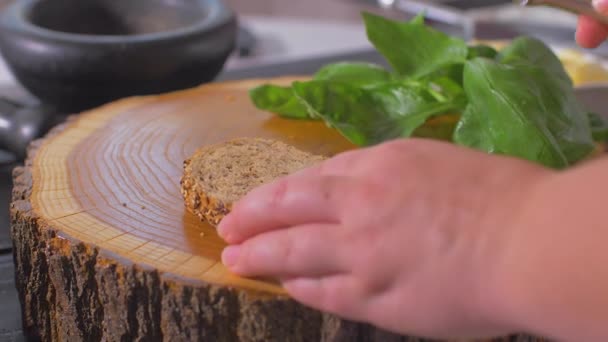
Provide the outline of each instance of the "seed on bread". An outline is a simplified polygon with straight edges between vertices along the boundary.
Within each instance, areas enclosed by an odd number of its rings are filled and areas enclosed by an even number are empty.
[[[285,176],[323,161],[326,157],[302,151],[292,146],[279,141],[259,138],[240,138],[218,144],[201,147],[189,158],[184,161],[184,171],[181,181],[181,191],[187,210],[213,226],[217,226],[223,217],[229,213],[234,203],[258,186],[268,183],[278,178]]]

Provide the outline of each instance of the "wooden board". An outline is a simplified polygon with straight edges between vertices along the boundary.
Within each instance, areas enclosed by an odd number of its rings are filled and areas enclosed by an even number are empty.
[[[255,109],[249,101],[247,91],[261,80],[211,85],[166,95],[126,99],[80,115],[54,130],[44,139],[33,144],[25,167],[15,169],[13,199],[11,208],[12,234],[15,244],[16,278],[23,310],[24,329],[28,336],[44,340],[71,341],[167,340],[182,341],[417,341],[311,310],[292,301],[277,284],[267,281],[239,278],[229,273],[220,262],[220,254],[225,245],[213,229],[185,211],[179,188],[183,160],[201,146],[243,136],[267,137],[279,139],[311,152],[331,155],[354,147],[323,123],[285,120]],[[292,79],[274,79],[273,83],[287,83]],[[528,337],[519,337],[523,341],[538,341]]]

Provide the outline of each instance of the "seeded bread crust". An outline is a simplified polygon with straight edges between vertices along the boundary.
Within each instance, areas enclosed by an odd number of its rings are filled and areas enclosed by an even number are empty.
[[[254,174],[264,171],[268,172],[263,176],[268,181],[322,161],[327,157],[310,154],[299,150],[294,147],[278,141],[259,138],[239,138],[222,143],[201,147],[190,157],[184,161],[184,172],[180,182],[181,193],[186,207],[189,212],[195,215],[202,221],[206,222],[215,227],[219,224],[222,219],[231,211],[233,202],[246,190],[251,190],[259,183],[251,182],[245,186],[241,183],[238,193],[218,198],[218,192],[231,193],[230,184],[220,183],[216,176],[213,180],[210,174],[204,175],[205,169],[200,165],[211,166],[205,162],[213,163],[212,167],[221,170],[232,170],[232,175],[226,175],[226,177],[242,174]],[[239,158],[242,164],[248,165],[246,169],[241,166],[241,170],[233,170],[228,165],[230,158]],[[260,170],[256,165],[256,160],[261,154],[266,160],[261,165],[273,164],[277,167],[268,170]],[[254,147],[259,150],[249,155],[243,155],[242,147]],[[211,159],[211,154],[220,154],[222,158]],[[211,193],[214,187],[216,194]]]
[[[193,176],[192,165],[192,161],[202,156],[207,149],[203,148],[195,153],[192,157],[184,161],[184,174],[180,182],[182,195],[184,199],[186,209],[191,213],[195,215],[202,221],[208,222],[212,226],[217,227],[222,218],[230,212],[232,207],[232,203],[225,203],[215,198],[206,195],[199,184]]]

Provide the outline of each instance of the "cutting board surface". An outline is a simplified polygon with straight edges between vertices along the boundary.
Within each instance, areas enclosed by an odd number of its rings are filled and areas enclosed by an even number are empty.
[[[214,228],[201,222],[185,210],[179,188],[184,160],[199,147],[241,137],[265,137],[281,140],[307,151],[330,156],[355,147],[338,133],[319,122],[287,120],[256,109],[249,99],[248,90],[266,82],[288,85],[296,78],[284,77],[267,80],[248,80],[213,84],[189,90],[162,95],[122,100],[80,115],[56,136],[46,140],[33,162],[34,178],[32,201],[37,213],[70,236],[86,243],[93,243],[128,260],[158,268],[162,272],[168,272],[185,278],[215,283],[262,287],[266,290],[281,291],[275,285],[264,282],[235,278],[221,265],[220,256],[225,244],[217,235]],[[602,64],[576,52],[561,51],[559,56],[577,86],[606,80],[608,75]]]
[[[220,254],[225,245],[211,226],[203,223],[186,211],[179,189],[184,160],[199,147],[239,137],[264,137],[282,140],[309,152],[331,155],[354,147],[336,132],[319,122],[287,120],[255,109],[248,98],[248,90],[260,81],[248,81],[209,86],[160,96],[130,99],[106,106],[80,116],[61,132],[44,144],[34,161],[34,176],[33,203],[43,218],[71,237],[98,245],[128,260],[156,267],[163,272],[171,272],[184,278],[265,288],[270,291],[279,290],[272,285],[251,280],[237,279],[226,271],[220,261]]]

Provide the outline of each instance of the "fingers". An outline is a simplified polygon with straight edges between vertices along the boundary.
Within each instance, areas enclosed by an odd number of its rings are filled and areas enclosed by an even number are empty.
[[[305,225],[289,229],[279,230],[259,235],[247,241],[241,245],[228,246],[222,254],[222,260],[229,270],[237,274],[250,277],[261,276],[281,279],[298,276],[317,277],[346,272],[348,263],[344,256],[343,231],[340,226],[329,224],[317,224],[313,225]]]
[[[576,40],[581,47],[588,48],[594,48],[599,46],[607,39],[608,35],[608,27],[604,26],[593,19],[589,17],[585,16],[580,16],[579,21],[578,28],[576,32]]]
[[[284,287],[290,295],[295,300],[318,310],[334,314],[349,320],[361,320],[366,318],[366,309],[364,305],[365,296],[358,282],[353,276],[346,274],[341,274],[319,278],[296,278],[282,282]]]
[[[580,16],[578,26],[576,33],[576,40],[579,45],[585,48],[595,48],[602,44],[608,37],[608,26],[602,24],[587,16]],[[593,0],[592,2],[595,9],[601,13],[608,14],[608,0]]]
[[[608,0],[592,0],[592,3],[594,7],[598,12],[603,13],[608,13]]]
[[[231,214],[224,218],[218,227],[218,232],[222,238],[230,244],[238,244],[256,235],[273,230],[314,223],[336,223],[340,220],[341,204],[341,199],[350,192],[353,181],[346,177],[334,176],[301,176],[289,176],[275,182],[260,187],[252,191],[234,206]]]

